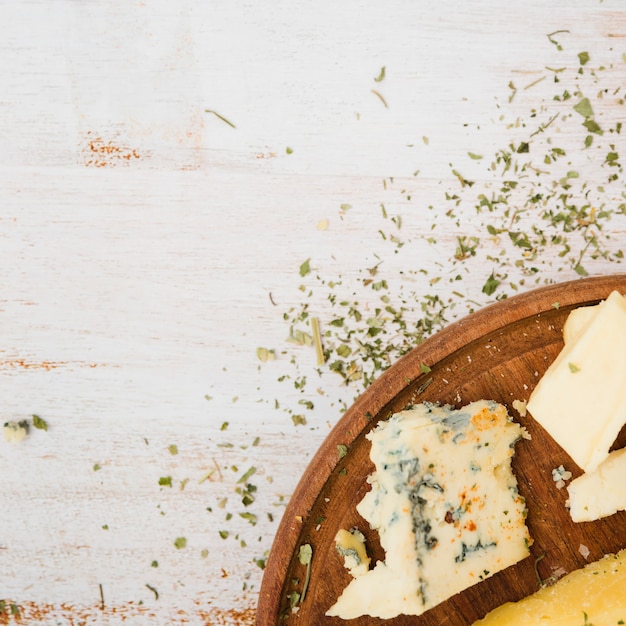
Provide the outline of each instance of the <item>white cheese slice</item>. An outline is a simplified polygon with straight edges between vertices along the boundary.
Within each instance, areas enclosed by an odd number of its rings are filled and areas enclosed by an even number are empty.
[[[514,443],[522,436],[523,428],[510,420],[505,407],[491,401],[478,401],[459,410],[425,403],[397,414],[377,426],[368,436],[372,445],[370,455],[376,469],[369,478],[372,488],[357,506],[358,511],[378,533],[387,558],[351,581],[326,615],[350,619],[365,615],[389,619],[400,614],[419,615],[450,597],[528,556],[531,540],[525,525],[525,506],[510,466]]]
[[[598,312],[599,304],[596,305],[582,306],[572,310],[569,314],[563,328],[563,337],[565,345],[574,341],[585,331],[585,329]],[[626,295],[622,297],[626,298]]]
[[[621,449],[610,453],[606,460],[593,472],[584,474],[572,481],[567,488],[570,502],[570,514],[574,522],[593,521],[613,514],[621,510],[626,510],[626,449]]]
[[[585,327],[573,340],[567,343],[533,390],[527,405],[528,411],[565,450],[579,467],[586,471],[593,471],[608,455],[610,449],[626,419],[626,300],[617,292],[612,292],[607,299],[598,305],[596,313],[588,319]]]

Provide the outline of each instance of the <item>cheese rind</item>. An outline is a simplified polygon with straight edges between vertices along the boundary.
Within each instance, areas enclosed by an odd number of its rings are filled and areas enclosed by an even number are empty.
[[[597,308],[595,315],[588,316],[585,327],[568,342],[540,380],[531,395],[527,405],[528,411],[565,450],[579,467],[588,472],[594,470],[608,455],[610,449],[626,419],[626,304],[626,300],[617,292],[613,292]]]
[[[347,619],[368,615],[388,619],[400,614],[419,615],[459,592],[528,556],[531,540],[525,525],[525,506],[510,466],[515,442],[522,436],[522,428],[510,420],[505,407],[494,402],[478,401],[459,410],[430,404],[423,404],[397,414],[377,426],[368,436],[372,445],[370,456],[377,470],[368,478],[372,488],[357,506],[358,511],[378,533],[386,558],[366,573],[353,579],[326,614]]]
[[[573,522],[593,521],[613,514],[621,510],[626,510],[626,448],[611,452],[605,461],[602,462],[594,472],[583,474],[571,482],[567,488],[570,502],[570,514]]]
[[[518,602],[507,603],[493,610],[482,619],[475,622],[472,626],[574,626],[613,626],[626,623],[626,549],[616,554],[607,556],[567,575],[550,587],[546,587]]]

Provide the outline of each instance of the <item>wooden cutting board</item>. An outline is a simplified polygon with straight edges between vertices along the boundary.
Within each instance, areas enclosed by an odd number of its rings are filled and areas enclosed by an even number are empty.
[[[535,385],[562,347],[562,327],[569,312],[575,307],[595,304],[615,289],[626,294],[626,274],[590,278],[546,287],[492,305],[455,323],[412,350],[371,385],[340,420],[312,460],[291,499],[277,533],[264,573],[257,614],[257,624],[322,625],[347,624],[357,626],[384,622],[367,616],[347,622],[324,615],[351,579],[335,549],[334,538],[338,529],[357,526],[366,536],[369,555],[375,560],[385,558],[376,534],[354,509],[369,488],[366,478],[373,471],[366,434],[379,421],[411,404],[427,401],[460,406],[479,399],[492,399],[506,405],[514,419],[526,427],[533,439],[518,442],[512,466],[529,510],[527,524],[534,541],[529,558],[457,595],[419,617],[401,616],[385,622],[392,625],[433,626],[470,624],[504,602],[517,600],[537,590],[540,582],[584,566],[588,562],[626,546],[626,513],[622,512],[596,522],[573,524],[566,509],[567,489],[556,489],[551,470],[563,464],[576,478],[581,472],[569,457],[529,415],[521,416],[513,407],[513,400],[527,400]],[[303,543],[311,546],[310,578],[298,555]],[[614,446],[626,446],[626,427]],[[431,368],[424,374],[422,363]]]

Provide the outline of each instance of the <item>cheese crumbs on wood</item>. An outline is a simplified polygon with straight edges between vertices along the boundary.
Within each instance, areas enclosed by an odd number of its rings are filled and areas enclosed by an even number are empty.
[[[458,409],[425,403],[399,413],[377,426],[368,436],[372,445],[370,456],[376,468],[368,480],[373,486],[356,508],[378,534],[387,558],[364,572],[360,570],[326,614],[347,619],[368,615],[388,619],[400,614],[419,615],[452,596],[528,556],[531,539],[525,524],[526,509],[511,468],[514,444],[523,434],[523,429],[511,420],[504,405],[482,400]]]

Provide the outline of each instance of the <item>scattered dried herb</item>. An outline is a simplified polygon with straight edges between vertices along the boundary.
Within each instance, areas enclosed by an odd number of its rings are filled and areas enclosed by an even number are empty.
[[[306,566],[306,573],[300,598],[300,602],[304,602],[308,588],[310,579],[312,559],[313,552],[310,544],[302,544],[299,549],[298,558],[300,563]]]
[[[309,258],[300,265],[300,269],[299,272],[301,277],[305,277],[309,274],[311,270],[310,265],[310,258]]]
[[[34,427],[41,430],[48,431],[48,425],[46,421],[44,419],[37,415],[33,414],[32,417],[32,422]]]
[[[209,109],[205,109],[205,113],[213,114],[215,116],[223,122],[234,129],[237,127],[229,120],[222,115],[217,112],[217,111]]]
[[[379,91],[372,89],[371,92],[372,93],[381,101],[385,108],[388,108],[388,104],[384,97]]]

